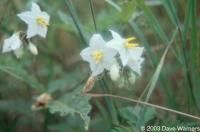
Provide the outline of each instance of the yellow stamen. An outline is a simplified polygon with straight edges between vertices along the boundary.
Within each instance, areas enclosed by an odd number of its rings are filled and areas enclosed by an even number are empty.
[[[93,52],[92,56],[96,63],[97,64],[101,62],[103,58],[104,55],[103,52],[99,51],[94,51],[96,52]]]
[[[131,38],[127,38],[124,44],[124,47],[128,49],[132,49],[133,48],[138,47],[138,43],[130,42],[136,39],[135,37],[129,37]]]
[[[132,41],[136,39],[135,37],[130,37],[125,40],[129,41]]]
[[[49,25],[43,17],[38,17],[36,20],[37,24],[45,28],[47,28],[48,24]]]

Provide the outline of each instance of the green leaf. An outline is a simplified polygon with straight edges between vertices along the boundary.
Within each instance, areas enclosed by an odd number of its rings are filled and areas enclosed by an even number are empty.
[[[135,124],[137,120],[137,115],[135,115],[134,108],[135,107],[127,107],[120,109],[120,114],[123,118],[124,119],[133,124]]]
[[[150,89],[149,90],[146,97],[145,101],[148,102],[148,99],[149,101],[151,95],[155,88],[157,82],[159,78],[162,68],[164,64],[165,59],[169,49],[171,46],[176,36],[178,31],[176,30],[178,29],[176,29],[173,34],[172,38],[165,50],[156,69],[156,70],[153,75],[150,81],[147,85],[146,89]]]
[[[152,27],[159,38],[166,44],[168,43],[168,38],[166,34],[163,30],[163,29],[159,23],[158,19],[157,19],[149,7],[145,4],[144,0],[136,0],[138,4],[139,7],[144,11],[144,15],[145,15],[149,23]]]
[[[135,107],[126,107],[120,110],[120,113],[122,117],[123,118],[128,121],[128,122],[132,124],[136,124],[138,120],[140,120],[141,117],[140,116],[141,108],[143,107],[137,106]],[[147,107],[144,112],[144,114],[142,124],[144,125],[149,121],[155,117],[156,113],[155,109],[153,108]]]
[[[17,99],[19,100],[1,100],[0,103],[0,110],[3,111],[7,112],[10,111],[15,112],[26,115],[27,116],[32,117],[32,112],[30,108],[30,106],[31,102],[22,100]]]
[[[88,129],[90,120],[90,117],[88,115],[91,110],[91,104],[90,106],[89,101],[91,97],[89,96],[82,95],[82,89],[80,88],[78,88],[73,91],[73,92],[65,94],[64,96],[57,100],[55,100],[49,103],[48,107],[51,113],[56,113],[56,112],[60,113],[61,116],[64,116],[70,114],[74,115],[75,113],[79,114],[85,123],[85,129]]]
[[[164,0],[160,1],[164,3],[163,4],[167,12],[168,13],[173,24],[176,26],[179,24],[179,20],[177,15],[176,8],[174,6],[173,1],[167,0]]]
[[[12,66],[0,65],[0,70],[4,72],[9,74],[15,78],[24,82],[31,86],[33,88],[37,89],[42,92],[43,91],[45,91],[45,89],[43,85],[39,82],[38,81],[36,77],[27,73],[25,70],[20,67],[14,66]]]

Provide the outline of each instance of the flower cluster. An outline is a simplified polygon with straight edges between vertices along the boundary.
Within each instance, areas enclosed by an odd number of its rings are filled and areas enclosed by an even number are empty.
[[[17,32],[12,35],[12,36],[5,40],[4,41],[3,47],[2,51],[3,53],[13,51],[17,58],[19,58],[22,56],[23,52],[23,48],[25,45],[29,45],[27,47],[32,54],[37,55],[38,53],[37,47],[30,41],[30,37],[31,38],[37,35],[38,35],[44,38],[46,37],[47,32],[49,24],[50,16],[45,12],[41,11],[40,7],[35,3],[32,3],[32,6],[30,11],[26,11],[16,15],[29,26],[28,27],[26,33],[22,32]]]
[[[127,39],[123,38],[117,33],[111,30],[109,31],[111,32],[113,39],[107,42],[102,38],[103,37],[99,34],[94,34],[91,38],[89,43],[89,47],[83,49],[81,53],[80,53],[82,57],[85,61],[89,62],[92,73],[92,76],[96,76],[102,73],[105,69],[109,71],[110,71],[111,79],[113,80],[117,80],[119,76],[120,68],[126,67],[127,66],[129,67],[135,72],[139,75],[141,75],[141,65],[144,59],[142,55],[144,49],[143,47],[139,47],[139,43],[135,42],[136,38],[134,37],[127,38]],[[121,63],[118,62],[118,56],[120,57]]]

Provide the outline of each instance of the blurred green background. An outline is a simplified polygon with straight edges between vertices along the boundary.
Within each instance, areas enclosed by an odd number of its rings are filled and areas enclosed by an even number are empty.
[[[8,38],[13,33],[20,30],[26,30],[26,24],[19,19],[16,14],[30,9],[31,3],[36,2],[40,5],[42,10],[48,12],[51,17],[47,38],[43,39],[39,37],[32,38],[32,42],[37,45],[39,52],[38,56],[33,56],[26,50],[22,58],[18,59],[11,53],[0,54],[0,132],[85,132],[84,123],[78,114],[72,115],[61,116],[57,113],[52,115],[47,109],[32,112],[31,107],[34,103],[37,97],[44,92],[50,93],[55,100],[67,95],[75,89],[79,89],[83,88],[89,76],[90,72],[89,65],[82,60],[79,54],[82,49],[86,47],[91,36],[96,32],[91,10],[91,6],[89,0],[51,0],[0,0],[0,40],[2,48],[4,39]],[[156,86],[153,88],[153,92],[149,102],[194,115],[199,115],[200,91],[200,70],[199,45],[200,9],[198,0],[92,0],[93,10],[94,15],[98,32],[102,34],[106,41],[112,38],[108,30],[112,29],[116,31],[126,38],[132,36],[136,36],[138,42],[146,48],[144,54],[145,60],[142,70],[142,76],[137,78],[135,84],[129,84],[128,78],[124,75],[119,82],[112,82],[107,74],[104,77],[109,88],[109,93],[115,94],[136,99],[138,99],[148,83],[152,78],[161,57],[167,45],[170,41],[177,28],[179,29],[173,41],[173,43],[166,58]],[[121,100],[115,100],[107,98],[91,98],[90,103],[92,108],[89,116],[91,117],[90,126],[88,131],[95,132],[129,132],[140,131],[139,126],[142,124],[174,126],[178,125],[191,126],[195,126],[199,125],[199,121],[160,110],[156,110],[151,108],[146,108],[142,117],[138,116],[140,107],[132,103]],[[91,92],[102,93],[100,78]],[[113,115],[117,117],[117,123],[113,121]],[[77,105],[80,103],[75,103],[72,105]],[[191,78],[192,88],[190,83]],[[79,108],[85,108],[80,106]]]

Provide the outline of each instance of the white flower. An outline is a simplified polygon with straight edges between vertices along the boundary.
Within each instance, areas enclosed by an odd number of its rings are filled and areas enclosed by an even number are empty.
[[[132,58],[129,60],[127,65],[135,72],[139,75],[141,75],[141,68],[142,66],[141,65],[144,60],[144,58],[140,57],[141,58],[134,59]]]
[[[117,81],[119,79],[120,75],[120,68],[118,64],[116,63],[114,63],[111,67],[110,72],[110,76],[113,81]]]
[[[34,55],[37,55],[38,53],[37,47],[32,43],[31,42],[28,44],[28,48],[30,52]]]
[[[32,6],[31,11],[26,11],[19,14],[17,16],[25,22],[28,26],[27,34],[27,38],[30,38],[36,35],[40,35],[42,37],[46,37],[48,27],[49,23],[50,16],[45,12],[41,11],[40,7],[35,3],[32,3]]]
[[[2,52],[4,53],[7,52],[14,51],[14,53],[17,57],[17,58],[21,57],[22,53],[21,50],[22,52],[21,48],[22,50],[22,40],[21,42],[20,37],[19,35],[21,34],[17,33],[14,33],[11,37],[5,40],[4,41]]]
[[[113,37],[113,39],[108,42],[107,46],[116,50],[120,54],[120,58],[122,62],[123,66],[127,65],[128,61],[131,59],[137,60],[137,59],[141,57],[144,48],[142,47],[138,47],[138,43],[134,42],[133,41],[137,38],[133,37],[127,38],[128,39],[123,38],[117,33],[111,30],[110,31]]]
[[[91,38],[89,43],[89,47],[84,49],[81,53],[82,59],[90,63],[90,67],[92,72],[92,76],[96,76],[103,72],[105,68],[106,69],[109,70],[111,66],[115,60],[114,56],[116,55],[116,51],[112,49],[105,46],[106,44],[106,43],[100,34],[94,34]]]

